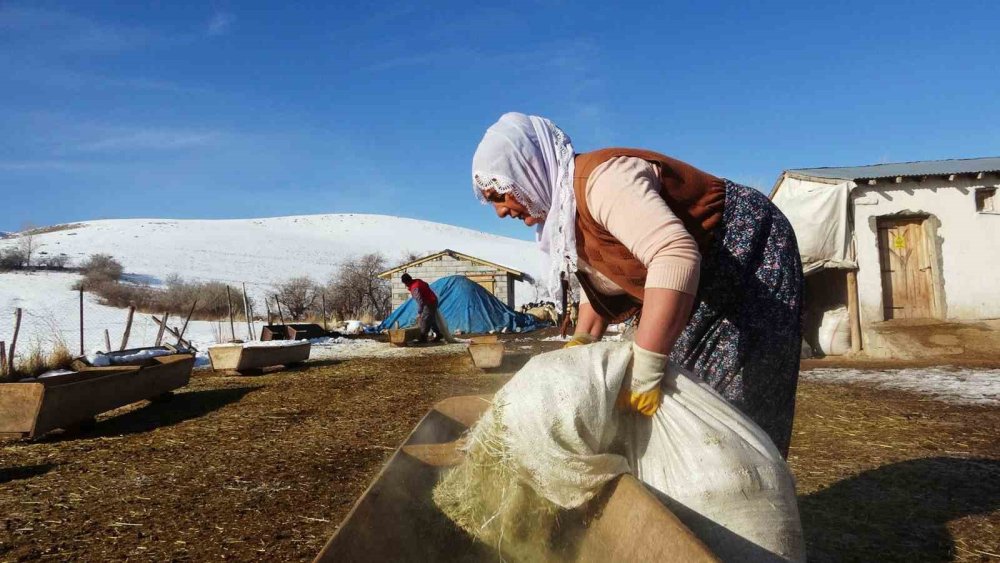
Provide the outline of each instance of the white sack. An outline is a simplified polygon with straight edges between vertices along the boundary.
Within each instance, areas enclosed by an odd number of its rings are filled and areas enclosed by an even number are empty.
[[[850,332],[847,307],[840,307],[824,312],[818,332],[818,339],[817,346],[823,355],[846,355],[851,351]]]
[[[494,408],[506,430],[505,440],[513,465],[538,494],[564,508],[575,508],[591,498],[610,480],[628,471],[653,488],[674,513],[723,560],[805,560],[805,550],[796,502],[794,480],[786,463],[765,433],[708,386],[686,372],[663,384],[663,403],[653,418],[623,413],[614,407],[615,399],[627,373],[632,354],[628,341],[580,346],[537,356],[527,363],[497,395]]]

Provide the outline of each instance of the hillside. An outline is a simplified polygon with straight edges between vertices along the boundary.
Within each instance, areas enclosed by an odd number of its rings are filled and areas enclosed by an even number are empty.
[[[448,248],[534,274],[541,258],[533,243],[443,224],[390,216],[355,214],[328,214],[239,220],[178,220],[142,219],[89,221],[56,228],[35,236],[36,251],[68,255],[72,265],[97,252],[110,254],[122,263],[127,273],[141,275],[153,284],[174,273],[192,279],[267,285],[296,276],[307,275],[322,283],[336,270],[339,263],[349,257],[380,251],[393,266],[408,252],[425,254]],[[518,298],[530,299],[534,296],[527,284],[520,284]],[[17,244],[17,239],[0,240],[0,248]]]
[[[388,257],[390,267],[399,263],[407,253],[426,254],[448,248],[533,274],[537,272],[541,257],[533,243],[432,222],[388,216],[355,214],[330,214],[239,220],[175,220],[153,219],[101,220],[48,228],[33,237],[36,255],[66,253],[72,267],[93,253],[108,253],[121,262],[130,278],[157,284],[173,273],[192,280],[246,283],[249,294],[262,297],[273,292],[273,285],[296,276],[307,276],[324,283],[345,259],[377,251]],[[10,339],[12,328],[11,315],[15,307],[24,307],[26,314],[20,341],[46,343],[54,335],[71,344],[78,342],[78,299],[70,289],[78,275],[68,273],[36,272],[29,274],[0,274],[0,341]],[[103,329],[108,327],[115,341],[116,326],[124,323],[123,311],[97,305],[94,296],[86,295],[87,348],[103,348]],[[214,340],[217,324],[200,322],[189,327],[189,335],[201,344]],[[153,337],[157,328],[147,318],[133,335],[143,342]],[[518,303],[535,299],[534,289],[527,283],[515,285]],[[0,239],[0,248],[18,245],[18,238]]]

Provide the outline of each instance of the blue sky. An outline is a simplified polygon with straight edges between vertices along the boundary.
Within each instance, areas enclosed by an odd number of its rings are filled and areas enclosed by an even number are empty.
[[[616,145],[654,148],[712,172],[768,191],[781,169],[1000,154],[999,2],[565,2],[557,0],[494,3],[460,2],[7,2],[0,2],[0,231],[86,219],[132,217],[229,218],[340,212],[384,213],[433,220],[529,239],[532,233],[519,223],[501,222],[472,198],[469,180],[471,156],[485,128],[507,110],[550,117],[570,135],[579,151]]]

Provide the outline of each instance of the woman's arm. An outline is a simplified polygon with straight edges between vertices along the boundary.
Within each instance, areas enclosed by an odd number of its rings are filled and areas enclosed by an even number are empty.
[[[644,292],[644,299],[640,321],[636,334],[635,343],[643,349],[665,355],[669,354],[676,340],[686,325],[694,302],[694,296],[677,290],[660,288],[646,288]]]
[[[606,330],[608,325],[607,321],[598,314],[589,302],[581,302],[579,309],[578,320],[574,335],[589,334],[594,341],[600,340],[603,336]]]

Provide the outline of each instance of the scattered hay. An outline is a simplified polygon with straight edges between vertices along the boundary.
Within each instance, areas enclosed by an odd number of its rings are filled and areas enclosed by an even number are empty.
[[[518,476],[515,464],[503,439],[506,429],[501,420],[502,404],[495,404],[469,432],[465,460],[459,465],[447,471],[433,491],[433,501],[455,524],[477,539],[495,548],[501,556],[520,561],[544,560],[551,550],[553,534],[558,525],[559,507],[540,496]]]

